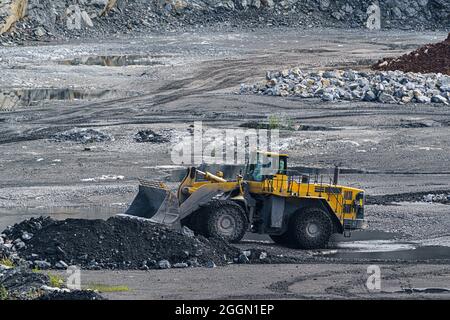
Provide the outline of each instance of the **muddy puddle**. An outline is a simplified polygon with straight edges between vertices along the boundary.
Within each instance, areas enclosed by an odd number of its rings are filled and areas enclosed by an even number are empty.
[[[65,60],[60,61],[59,64],[66,65],[70,65],[74,66],[81,65],[97,66],[112,67],[135,66],[152,66],[165,65],[162,59],[171,57],[167,55],[102,55],[98,56],[93,56],[83,57]]]
[[[338,250],[338,252],[328,255],[329,257],[347,260],[368,260],[397,261],[421,261],[444,260],[450,260],[450,247],[433,246],[429,246],[405,249],[401,244],[395,244],[388,247],[385,245],[385,249],[389,248],[390,251],[379,251],[380,249],[375,246],[372,247],[372,251],[369,249],[365,249],[368,251],[350,250]]]
[[[0,91],[0,110],[6,110],[13,109],[17,107],[38,106],[47,101],[66,101],[87,100],[112,98],[125,95],[130,96],[135,94],[133,93],[129,93],[119,92],[115,90],[91,90],[68,88],[35,88],[33,89],[13,89]]]
[[[397,239],[398,235],[394,234],[373,232],[357,232],[355,237],[343,239],[339,236],[330,245],[330,250],[321,252],[321,254],[334,258],[349,260],[391,260],[414,261],[443,260],[450,260],[450,236],[421,240],[417,240],[411,241],[403,239]]]
[[[404,289],[393,292],[394,293],[405,293],[410,294],[417,293],[436,294],[440,294],[444,293],[446,294],[450,294],[450,289],[446,288],[404,288]]]

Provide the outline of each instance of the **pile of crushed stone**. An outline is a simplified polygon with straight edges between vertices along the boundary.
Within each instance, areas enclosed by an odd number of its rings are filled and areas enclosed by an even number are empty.
[[[199,266],[212,267],[239,261],[240,251],[236,248],[231,246],[221,239],[207,239],[201,236],[195,236],[185,227],[182,232],[176,231],[164,226],[152,223],[147,220],[125,216],[116,216],[105,220],[68,219],[63,221],[59,221],[46,217],[33,218],[22,222],[11,227],[4,231],[4,242],[32,267],[43,269],[55,268],[60,269],[65,269],[70,265],[77,265],[86,269],[160,269],[194,267]]]
[[[421,103],[433,103],[450,104],[450,76],[439,74],[426,74],[406,73],[399,71],[391,71],[365,72],[350,70],[306,71],[299,68],[293,68],[274,72],[267,72],[265,80],[254,84],[241,84],[240,94],[255,94],[288,97],[292,96],[300,98],[319,98],[324,101],[362,101],[392,104]]]
[[[57,142],[75,142],[85,144],[90,143],[110,141],[115,140],[110,135],[95,129],[83,128],[76,128],[69,130],[65,131],[54,134],[50,139]]]
[[[450,193],[443,193],[439,194],[428,194],[424,196],[423,196],[422,200],[425,202],[436,203],[446,204],[450,204]]]
[[[406,72],[425,73],[440,73],[450,75],[450,32],[447,39],[441,42],[433,44],[428,44],[412,52],[396,58],[385,58],[372,66],[372,69],[377,70],[398,70]]]
[[[170,133],[168,132],[157,133],[152,130],[148,129],[146,130],[141,130],[136,133],[134,137],[134,140],[139,143],[145,143],[143,142],[154,143],[165,143],[170,142]]]

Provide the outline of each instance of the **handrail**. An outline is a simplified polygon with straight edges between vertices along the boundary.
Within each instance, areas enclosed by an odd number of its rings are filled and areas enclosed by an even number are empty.
[[[343,197],[342,193],[336,193],[338,194],[332,193],[330,192],[330,188],[328,191],[328,194],[329,196],[332,195],[335,197],[336,201],[336,205],[335,211],[336,213],[338,205],[340,205],[342,209],[341,218],[341,219],[343,223],[345,213],[344,212],[344,201]],[[339,201],[339,196],[341,196],[342,197],[342,201]],[[331,187],[331,184],[330,185]]]

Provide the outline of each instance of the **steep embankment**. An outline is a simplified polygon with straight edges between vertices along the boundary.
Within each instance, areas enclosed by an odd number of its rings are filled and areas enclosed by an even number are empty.
[[[146,32],[173,29],[196,28],[218,24],[233,27],[281,26],[318,27],[322,26],[362,28],[360,27],[378,28],[425,29],[450,29],[450,2],[446,0],[389,0],[373,1],[353,0],[202,0],[28,0],[0,0],[0,44],[19,43],[23,41],[61,39],[139,32]]]

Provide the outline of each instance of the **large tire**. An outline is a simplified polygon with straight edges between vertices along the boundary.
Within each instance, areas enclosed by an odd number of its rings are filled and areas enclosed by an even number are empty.
[[[248,226],[248,222],[243,208],[238,204],[229,200],[213,200],[203,210],[201,218],[202,224],[201,233],[207,237],[220,237],[230,242],[235,243],[240,241],[246,233]]]
[[[192,230],[195,234],[199,234],[203,235],[204,233],[204,223],[202,223],[202,219],[204,211],[203,207],[202,209],[198,210],[182,220],[181,223],[182,225],[187,227]]]
[[[332,221],[326,212],[319,208],[312,207],[310,208],[306,208],[295,214],[290,220],[288,233],[290,241],[290,245],[295,248],[306,249],[318,249],[327,247],[333,228]]]

